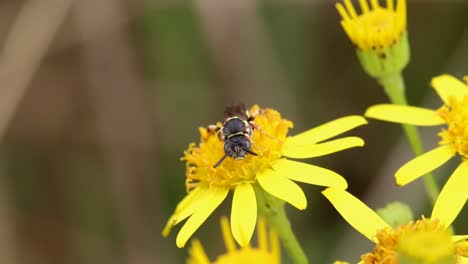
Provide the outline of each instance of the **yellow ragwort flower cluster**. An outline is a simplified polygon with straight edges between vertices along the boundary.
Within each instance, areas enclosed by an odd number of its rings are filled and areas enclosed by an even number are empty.
[[[366,0],[360,0],[361,15],[358,14],[350,0],[344,0],[344,6],[337,2],[336,7],[342,18],[341,24],[344,30],[352,42],[358,47],[363,50],[374,49],[379,49],[394,45],[406,31],[406,0],[398,0],[395,8],[393,0],[388,0],[386,6],[380,6],[378,0],[370,0],[371,7]]]
[[[362,255],[362,261],[359,263],[368,264],[384,263],[391,264],[397,264],[402,253],[407,257],[414,259],[424,258],[426,260],[437,258],[453,257],[457,263],[466,263],[468,259],[465,240],[468,239],[468,236],[452,236],[447,243],[443,243],[440,236],[444,237],[444,233],[450,237],[449,228],[453,220],[453,215],[457,216],[459,212],[456,208],[448,208],[453,211],[436,211],[436,203],[430,218],[423,217],[415,222],[411,221],[398,227],[393,228],[375,212],[362,202],[351,194],[344,190],[340,190],[333,188],[328,188],[321,193],[325,196],[348,223],[359,232],[376,244],[375,248],[372,252]],[[433,246],[432,252],[428,252],[428,246]],[[425,251],[425,255],[420,253]]]
[[[285,201],[302,211],[308,204],[305,195],[300,187],[294,181],[341,189],[347,189],[347,182],[342,176],[330,170],[316,166],[288,159],[293,158],[297,159],[317,157],[350,148],[364,145],[364,141],[357,137],[347,137],[326,141],[328,139],[367,123],[362,116],[352,116],[344,117],[309,130],[295,136],[288,136],[288,131],[293,125],[291,121],[282,118],[278,111],[268,108],[258,111],[260,107],[256,105],[251,108],[250,112],[261,112],[255,118],[255,122],[261,131],[255,129],[252,137],[253,149],[259,156],[249,155],[241,160],[228,158],[217,167],[212,166],[224,155],[223,143],[215,133],[211,133],[205,128],[200,128],[201,140],[199,144],[190,144],[182,159],[186,161],[187,170],[186,177],[187,196],[179,203],[163,231],[163,235],[167,236],[173,226],[188,218],[175,240],[178,247],[183,247],[191,236],[208,217],[225,199],[230,191],[233,191],[231,215],[231,229],[234,237],[239,244],[243,246],[248,244],[253,233],[257,219],[257,208],[256,191],[264,191],[281,200]]]
[[[447,221],[452,222],[455,217],[465,204],[468,198],[468,162],[467,158],[468,126],[468,85],[449,75],[444,74],[434,78],[431,83],[434,88],[442,100],[443,104],[438,110],[434,110],[418,107],[387,104],[375,105],[366,110],[365,116],[387,121],[413,125],[426,126],[431,126],[446,125],[439,134],[441,138],[439,146],[415,158],[404,165],[395,173],[396,183],[403,186],[439,167],[458,154],[461,156],[461,162],[446,182],[439,195],[436,203],[434,207],[434,211],[445,215],[451,214]]]
[[[281,255],[279,239],[275,231],[270,229],[269,233],[263,218],[259,218],[257,231],[258,239],[258,246],[254,247],[248,245],[238,248],[231,233],[228,219],[224,216],[221,220],[221,228],[224,242],[227,252],[217,257],[215,261],[211,262],[205,252],[201,244],[198,240],[194,240],[189,250],[189,257],[187,260],[187,264],[236,264],[241,263],[250,264],[277,264],[281,263]]]
[[[407,236],[423,232],[437,232],[445,230],[437,219],[433,220],[423,218],[414,222],[412,221],[407,224],[402,225],[394,229],[389,227],[377,231],[376,238],[377,242],[373,251],[369,253],[365,254],[361,257],[364,263],[398,263],[398,251],[400,246],[401,239]],[[436,253],[433,251],[431,252],[426,252],[425,256]],[[410,252],[414,254],[418,250],[414,249]],[[419,246],[414,243],[409,243],[413,246]]]
[[[450,145],[452,149],[465,159],[468,158],[468,95],[466,95],[461,98],[458,98],[454,96],[447,97],[447,103],[437,110],[438,115],[444,120],[445,124],[447,124],[447,128],[445,128],[438,134],[442,138],[439,144],[442,145]]]

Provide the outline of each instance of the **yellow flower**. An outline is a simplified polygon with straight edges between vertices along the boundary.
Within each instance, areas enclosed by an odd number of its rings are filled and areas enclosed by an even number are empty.
[[[345,32],[353,43],[357,48],[357,55],[365,71],[371,76],[375,78],[380,78],[389,74],[398,73],[408,64],[410,57],[410,52],[406,26],[406,0],[396,0],[396,6],[393,0],[386,0],[386,7],[380,6],[378,0],[370,0],[371,7],[369,7],[367,0],[359,0],[361,12],[359,16],[350,0],[344,0],[344,5],[337,2],[336,7],[342,19],[341,24]]]
[[[397,250],[399,260],[406,260],[406,263],[421,263],[454,264],[456,260],[455,259],[456,254],[455,245],[452,240],[449,230],[430,230],[433,225],[423,225],[425,219],[416,222],[411,230],[400,228],[402,230],[406,231],[399,237]],[[370,258],[374,257],[374,254],[367,254]],[[432,222],[426,220],[428,224]],[[432,223],[437,223],[437,221],[433,221]]]
[[[449,232],[448,228],[454,219],[452,216],[454,212],[440,211],[433,210],[431,218],[428,219],[423,217],[415,222],[411,221],[394,229],[387,223],[375,212],[358,199],[346,191],[333,188],[328,188],[322,192],[325,196],[348,223],[355,229],[376,244],[373,251],[361,256],[362,260],[360,263],[370,264],[375,263],[387,263],[389,264],[398,263],[399,254],[404,254],[416,259],[423,258],[428,261],[435,258],[444,259],[450,254],[455,257],[458,263],[468,263],[468,252],[464,240],[468,239],[468,236],[451,236],[451,243],[447,243],[440,245],[444,240],[444,233]],[[434,238],[439,240],[439,247],[428,250],[428,247],[435,245]],[[436,263],[446,263],[444,262],[433,262]],[[426,252],[424,255],[420,252]]]
[[[234,239],[230,231],[228,218],[224,217],[221,220],[221,226],[224,242],[228,253],[219,256],[213,263],[216,264],[236,264],[240,263],[251,264],[279,264],[281,261],[279,240],[277,235],[272,229],[268,234],[265,222],[262,218],[259,219],[257,231],[258,239],[258,248],[254,248],[249,245],[237,248],[235,244]],[[211,263],[204,250],[201,244],[198,240],[194,240],[189,251],[189,257],[187,260],[187,264],[209,264]]]
[[[305,209],[307,204],[305,196],[301,188],[291,180],[317,185],[346,189],[348,184],[345,179],[333,171],[316,166],[287,159],[285,157],[296,158],[309,158],[325,155],[352,147],[363,146],[365,141],[357,137],[348,137],[322,142],[356,127],[368,123],[362,116],[352,116],[344,117],[317,127],[295,136],[287,137],[288,129],[292,127],[292,122],[282,118],[279,112],[268,108],[255,118],[255,122],[263,131],[255,130],[253,136],[254,150],[259,156],[250,155],[242,160],[227,159],[214,169],[213,166],[223,154],[223,144],[216,135],[210,133],[204,128],[200,128],[201,138],[201,143],[197,145],[191,144],[182,159],[187,161],[186,184],[189,193],[177,206],[163,231],[163,235],[167,236],[173,226],[188,218],[175,240],[178,247],[183,247],[190,237],[226,197],[229,191],[233,191],[233,197],[231,215],[231,227],[234,238],[242,247],[248,244],[254,230],[257,217],[257,206],[254,188],[260,188],[274,196],[289,203],[300,210]],[[260,108],[253,105],[251,112],[256,112]]]
[[[395,9],[393,0],[387,0],[387,7],[380,6],[377,0],[371,0],[371,9],[366,0],[359,1],[362,14],[358,15],[350,0],[344,0],[344,6],[337,2],[336,7],[343,20],[341,22],[342,27],[352,42],[362,50],[377,49],[390,46],[397,42],[406,31],[406,0],[397,0]]]
[[[458,153],[461,158],[461,163],[452,174],[441,191],[434,208],[434,213],[446,215],[451,212],[451,217],[447,218],[443,224],[447,226],[447,222],[452,222],[455,217],[465,204],[468,198],[468,159],[468,86],[464,83],[449,75],[442,75],[432,79],[432,85],[445,104],[437,110],[433,110],[417,107],[399,105],[385,104],[373,106],[366,110],[365,116],[387,121],[408,124],[424,126],[447,125],[439,134],[441,138],[439,146],[415,158],[404,165],[396,172],[395,176],[397,184],[401,186],[408,184],[417,178],[439,167],[453,157]]]

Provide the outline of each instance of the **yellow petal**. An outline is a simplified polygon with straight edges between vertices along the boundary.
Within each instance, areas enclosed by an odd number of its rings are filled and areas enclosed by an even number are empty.
[[[208,188],[201,187],[197,187],[185,196],[178,204],[174,212],[168,221],[162,233],[164,237],[168,236],[173,226],[177,224],[192,214],[197,209],[200,207],[209,195]]]
[[[394,9],[394,3],[393,1],[395,0],[387,0],[386,3],[387,8],[389,11],[393,11]]]
[[[431,84],[441,98],[445,104],[448,104],[448,97],[453,96],[460,100],[462,100],[465,95],[468,95],[468,88],[466,84],[452,76],[447,74],[438,76],[432,79]]]
[[[248,245],[254,231],[257,218],[257,206],[255,194],[253,189],[250,183],[242,183],[237,186],[234,191],[232,207],[231,212],[231,227],[232,233],[234,237],[239,244],[244,247]]]
[[[233,238],[231,229],[229,221],[227,217],[223,216],[222,218],[221,216],[221,229],[224,242],[226,248],[228,252],[233,252],[237,250],[236,244],[234,238]]]
[[[180,208],[176,208],[175,222],[174,225],[176,225],[191,215],[198,209],[202,206],[211,195],[212,193],[208,187],[197,187],[199,188],[195,189],[199,191],[190,200],[190,202],[185,204],[186,205]],[[195,190],[191,191],[194,192]]]
[[[360,5],[362,13],[365,14],[369,12],[369,7],[367,1],[368,0],[359,0]]]
[[[364,141],[358,137],[346,137],[322,143],[305,145],[297,145],[289,144],[287,140],[285,145],[283,149],[283,155],[287,157],[296,158],[309,158],[327,155],[336,152],[344,150],[349,148],[356,147],[360,147],[364,145]]]
[[[293,161],[285,159],[280,159],[272,165],[273,169],[280,174],[292,180],[316,185],[328,187],[332,187],[342,189],[346,189],[348,185],[346,181],[343,177],[336,173],[330,170],[320,167],[300,162]]]
[[[210,264],[209,258],[207,256],[204,250],[202,245],[199,240],[194,240],[189,250],[189,257],[187,260],[187,264]]]
[[[343,20],[348,21],[350,20],[350,18],[346,10],[343,6],[342,4],[338,3],[336,3],[335,6],[336,8]]]
[[[458,258],[458,262],[456,263],[464,264],[468,264],[468,258],[466,257],[459,256]]]
[[[389,225],[381,218],[375,212],[362,202],[351,194],[343,190],[332,188],[328,188],[321,193],[329,200],[336,209],[342,216],[352,227],[372,241],[376,243],[376,234],[378,230],[389,227]]]
[[[468,240],[468,235],[454,235],[456,236],[452,236],[452,241],[454,242],[458,242],[464,240]]]
[[[177,213],[189,204],[191,203],[194,198],[195,197],[199,194],[197,193],[204,191],[201,189],[205,189],[202,187],[197,187],[191,191],[180,201],[176,207],[175,212],[176,213]]]
[[[392,122],[408,124],[422,126],[432,126],[444,124],[444,120],[438,115],[436,111],[428,109],[418,107],[408,106],[389,104],[382,104],[369,107],[366,111],[365,116],[371,118]]]
[[[351,0],[344,0],[344,1],[346,8],[348,11],[352,19],[355,19],[357,16],[357,14],[354,7],[351,2]]]
[[[356,116],[351,116],[343,117],[327,123],[321,125],[294,136],[287,138],[290,144],[297,145],[301,145],[315,143],[328,139],[343,133],[361,125],[367,124],[366,119],[361,116],[354,115]]]
[[[446,162],[455,155],[452,148],[448,145],[444,145],[438,147],[423,154],[415,158],[404,165],[395,173],[396,182],[398,186],[403,186],[411,182],[417,178],[437,168]]]
[[[184,225],[179,232],[176,239],[176,243],[179,248],[184,247],[187,241],[200,226],[208,217],[220,204],[226,197],[229,190],[224,188],[211,188],[212,196],[208,199],[206,203],[193,214],[191,216]]]
[[[449,178],[446,183],[442,189],[434,206],[431,218],[436,219],[440,219],[441,224],[446,227],[450,226],[464,206],[468,198],[468,161],[463,161],[457,168]]]
[[[304,193],[300,187],[296,184],[287,178],[270,169],[265,169],[257,175],[257,179],[262,188],[269,193],[274,196],[289,203],[295,207],[301,210],[305,209],[307,205],[307,201]]]

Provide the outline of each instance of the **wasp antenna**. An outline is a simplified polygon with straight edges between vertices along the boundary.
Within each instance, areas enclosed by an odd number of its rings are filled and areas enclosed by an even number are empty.
[[[258,156],[258,154],[249,149],[245,149],[243,150],[250,154],[256,156]]]
[[[221,157],[219,161],[213,166],[213,168],[217,168],[231,153],[232,152],[229,152],[227,153]]]

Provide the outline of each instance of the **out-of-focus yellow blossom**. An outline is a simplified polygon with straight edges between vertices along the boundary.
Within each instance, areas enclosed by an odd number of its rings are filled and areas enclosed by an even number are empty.
[[[455,246],[451,238],[449,230],[429,230],[419,228],[422,230],[415,230],[411,232],[408,232],[400,236],[398,240],[398,248],[397,246],[399,264],[412,263],[443,264],[455,264]]]
[[[375,105],[366,110],[365,116],[391,122],[423,126],[429,126],[446,125],[439,134],[440,138],[439,146],[415,158],[404,165],[396,172],[395,176],[397,184],[401,186],[406,185],[421,176],[439,167],[458,154],[461,158],[461,162],[449,178],[440,193],[433,210],[434,214],[447,216],[442,224],[447,225],[453,221],[465,204],[468,198],[468,86],[464,83],[449,75],[442,75],[433,78],[431,83],[442,100],[444,104],[438,109],[434,110],[417,107],[389,104]]]
[[[237,264],[241,263],[248,264],[278,264],[281,262],[280,245],[278,237],[272,229],[268,234],[265,222],[262,218],[259,218],[258,229],[257,227],[258,241],[258,247],[254,248],[249,245],[237,248],[230,230],[228,218],[224,217],[221,220],[221,225],[223,237],[227,252],[217,257],[217,258],[214,262],[210,262],[201,244],[198,240],[193,241],[190,249],[189,250],[189,257],[187,260],[187,264]]]
[[[454,219],[452,217],[454,212],[440,211],[433,211],[431,218],[423,217],[416,221],[411,221],[398,227],[393,228],[387,223],[375,212],[358,199],[346,191],[332,188],[328,188],[322,192],[347,222],[355,229],[376,244],[373,251],[361,256],[361,263],[369,264],[380,263],[397,264],[399,259],[399,254],[404,254],[405,257],[415,259],[423,257],[425,261],[437,257],[445,261],[450,253],[457,263],[466,263],[468,256],[464,251],[466,247],[464,240],[468,239],[468,236],[452,236],[449,244],[441,242],[445,240],[438,241],[443,244],[438,250],[431,252],[427,250],[427,238],[433,244],[430,239],[444,237],[444,232],[450,232],[448,229]],[[446,263],[441,261],[436,263]],[[426,254],[420,253],[426,251]],[[410,239],[411,245],[408,244]]]
[[[386,6],[381,6],[377,0],[371,0],[369,5],[367,0],[359,0],[361,15],[357,12],[350,0],[344,0],[342,4],[337,2],[336,7],[342,19],[341,24],[345,32],[351,41],[357,48],[357,54],[362,66],[369,75],[375,78],[381,78],[387,75],[401,72],[408,63],[410,58],[410,52],[407,34],[406,15],[406,0],[397,0],[395,4],[393,0],[386,0]]]

